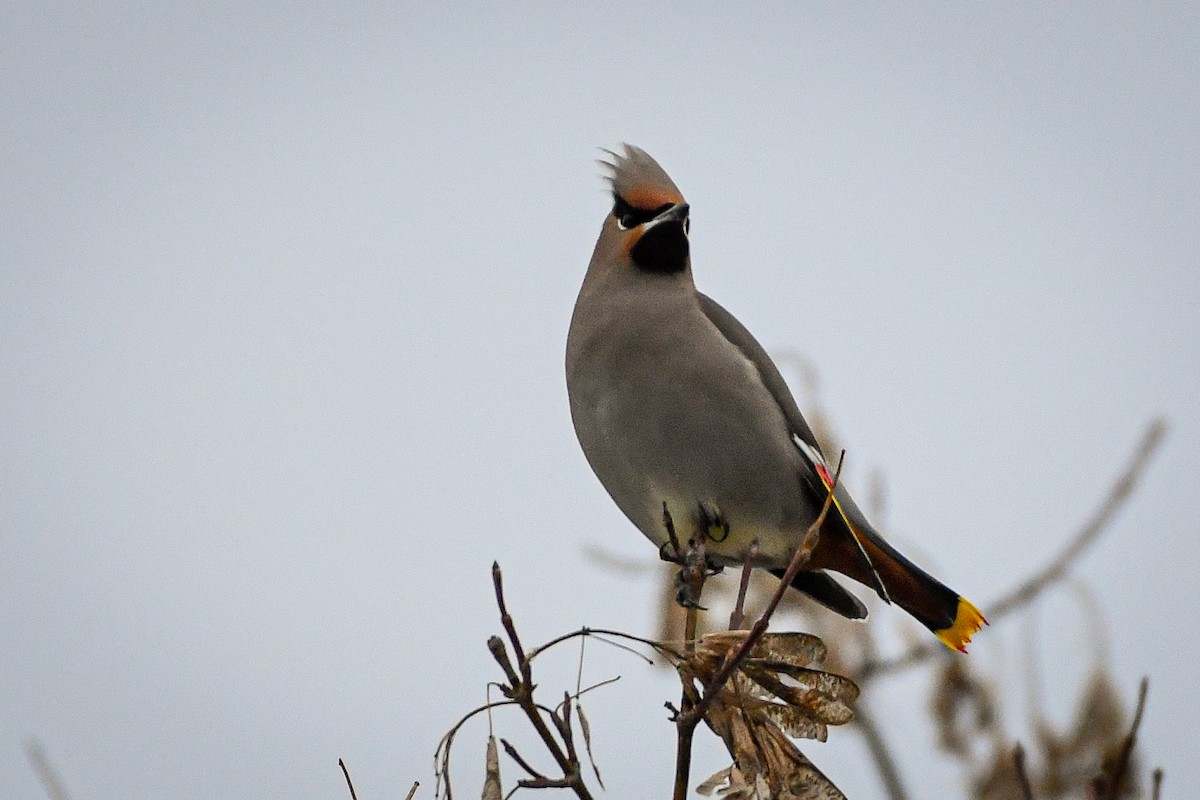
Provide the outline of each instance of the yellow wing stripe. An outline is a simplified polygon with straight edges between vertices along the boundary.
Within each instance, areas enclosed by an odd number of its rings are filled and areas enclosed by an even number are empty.
[[[832,495],[832,502],[839,515],[851,533],[854,541],[867,566],[874,578],[881,597],[886,603],[891,604],[892,600],[888,591],[861,539],[862,535],[848,517],[837,498],[832,482],[827,469],[823,463],[818,462],[814,464],[826,490]]]

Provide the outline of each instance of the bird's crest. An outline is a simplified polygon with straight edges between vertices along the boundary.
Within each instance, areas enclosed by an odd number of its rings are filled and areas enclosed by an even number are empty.
[[[623,143],[623,153],[603,149],[610,159],[597,162],[610,173],[607,178],[611,185],[614,195],[634,207],[643,210],[654,210],[666,205],[672,205],[683,202],[683,196],[668,175],[656,161],[641,148]]]

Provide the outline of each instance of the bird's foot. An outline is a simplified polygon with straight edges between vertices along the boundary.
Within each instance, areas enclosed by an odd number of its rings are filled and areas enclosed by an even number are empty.
[[[705,551],[705,539],[701,537],[693,537],[689,543],[679,570],[675,576],[676,600],[682,607],[707,610],[698,603],[704,584],[708,577],[723,571],[723,567],[709,560]]]
[[[659,549],[660,559],[681,566],[675,577],[676,600],[683,608],[706,610],[698,603],[704,582],[710,576],[723,572],[723,566],[709,559],[705,551],[706,541],[723,541],[728,534],[729,526],[713,505],[703,502],[697,504],[698,512],[695,534],[690,538],[686,549],[681,545],[673,518],[665,501],[662,506],[663,522],[667,537]]]
[[[674,584],[676,591],[675,599],[678,604],[687,609],[708,610],[700,604],[695,581],[689,578],[689,569],[685,566],[676,573]]]

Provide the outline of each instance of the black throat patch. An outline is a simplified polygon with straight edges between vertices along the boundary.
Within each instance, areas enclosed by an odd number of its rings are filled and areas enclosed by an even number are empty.
[[[672,274],[682,272],[687,268],[689,253],[689,241],[681,221],[666,221],[653,227],[642,235],[630,251],[631,258],[639,269],[649,272],[661,274]]]

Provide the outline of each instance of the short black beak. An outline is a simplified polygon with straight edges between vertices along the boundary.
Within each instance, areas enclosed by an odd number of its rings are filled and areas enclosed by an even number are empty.
[[[682,225],[688,219],[690,207],[687,203],[678,203],[663,211],[658,215],[646,224],[644,232],[658,225],[669,222],[677,222]]]
[[[641,236],[630,252],[636,265],[647,272],[663,274],[673,274],[687,270],[689,254],[688,228],[689,206],[685,203],[677,203],[644,224]]]

